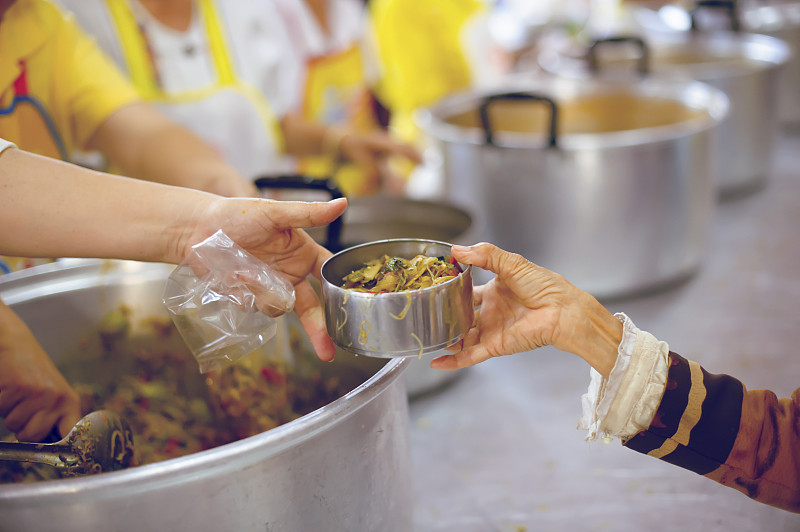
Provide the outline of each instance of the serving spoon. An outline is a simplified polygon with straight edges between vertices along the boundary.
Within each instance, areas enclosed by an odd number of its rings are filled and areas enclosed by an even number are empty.
[[[64,438],[54,443],[0,442],[0,460],[21,461],[47,464],[54,467],[65,476],[73,476],[112,471],[126,468],[132,465],[134,453],[132,429],[126,420],[110,411],[102,410],[92,412],[81,418]]]

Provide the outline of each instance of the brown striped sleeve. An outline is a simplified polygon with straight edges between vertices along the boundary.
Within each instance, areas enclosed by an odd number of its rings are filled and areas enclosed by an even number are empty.
[[[765,390],[747,391],[741,382],[729,376],[710,374],[697,364],[670,352],[670,364],[665,392],[650,427],[624,442],[627,447],[693,471],[740,491],[761,502],[800,513],[800,389],[794,392],[791,399],[778,399],[774,393]]]

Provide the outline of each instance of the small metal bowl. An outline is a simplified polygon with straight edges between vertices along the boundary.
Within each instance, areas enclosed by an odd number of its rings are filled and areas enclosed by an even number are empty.
[[[358,245],[337,253],[324,263],[321,270],[322,290],[328,333],[339,347],[357,354],[382,358],[418,357],[444,349],[459,341],[473,323],[472,292],[472,271],[470,266],[461,265],[462,273],[455,278],[444,283],[424,289],[392,293],[372,294],[342,288],[343,277],[384,254],[410,259],[417,255],[436,256],[450,256],[451,244],[432,240],[414,239],[389,239]]]

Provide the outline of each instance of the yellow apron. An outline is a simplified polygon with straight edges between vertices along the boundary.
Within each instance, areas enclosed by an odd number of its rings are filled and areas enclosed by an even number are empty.
[[[370,93],[364,78],[364,68],[361,50],[358,46],[353,46],[343,51],[313,58],[307,64],[306,78],[303,101],[303,110],[304,118],[331,126],[344,124],[361,131],[376,129],[377,125]],[[330,157],[310,157],[300,160],[300,169],[302,173],[316,177],[326,177],[333,176],[346,195],[358,195],[367,192],[366,175],[354,164],[342,164]]]
[[[14,82],[9,103],[4,105],[0,106],[0,131],[4,139],[17,144],[20,148],[40,155],[68,160],[68,155],[64,142],[47,110],[37,99],[28,93],[27,74],[27,69],[24,61],[20,61],[20,74]],[[27,268],[36,265],[52,262],[52,259],[41,259],[0,256],[0,274]]]
[[[214,2],[210,0],[198,0],[195,4],[199,10],[217,76],[216,84],[190,91],[167,93],[162,89],[157,69],[150,52],[146,32],[138,23],[128,3],[123,0],[106,0],[107,7],[115,24],[132,82],[144,99],[153,103],[171,118],[189,129],[219,150],[223,157],[243,175],[254,178],[272,170],[282,162],[283,139],[279,125],[264,95],[257,89],[236,76]]]

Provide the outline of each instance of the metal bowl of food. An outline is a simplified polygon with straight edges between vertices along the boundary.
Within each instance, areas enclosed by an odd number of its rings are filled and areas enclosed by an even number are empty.
[[[459,264],[450,258],[451,244],[432,240],[414,239],[388,239],[355,246],[334,255],[322,267],[322,288],[328,333],[339,347],[357,354],[387,358],[415,356],[419,357],[445,349],[460,340],[470,327],[473,317],[471,267]]]

